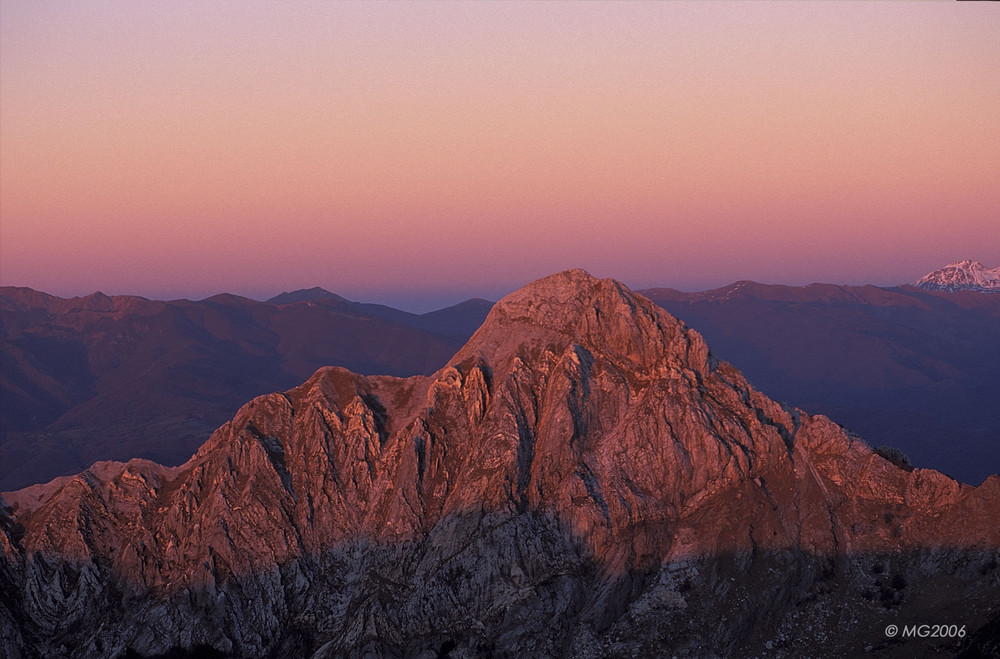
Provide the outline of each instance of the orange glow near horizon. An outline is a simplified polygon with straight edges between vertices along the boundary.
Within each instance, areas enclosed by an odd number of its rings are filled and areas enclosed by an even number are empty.
[[[29,286],[57,294],[114,293],[198,297],[225,290],[254,297],[315,284],[354,298],[396,300],[428,294],[493,297],[552,271],[578,266],[638,286],[705,288],[747,278],[773,282],[901,283],[965,256],[1000,266],[1000,12],[990,5],[818,3],[539,3],[208,3],[155,6],[3,1],[0,124],[0,284]]]

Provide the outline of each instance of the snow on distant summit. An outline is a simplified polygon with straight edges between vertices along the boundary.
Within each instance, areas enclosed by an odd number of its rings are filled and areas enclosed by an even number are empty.
[[[923,277],[913,282],[914,286],[927,290],[945,291],[952,292],[959,291],[1000,292],[1000,268],[989,269],[979,262],[970,260],[964,260],[957,263],[950,264]]]

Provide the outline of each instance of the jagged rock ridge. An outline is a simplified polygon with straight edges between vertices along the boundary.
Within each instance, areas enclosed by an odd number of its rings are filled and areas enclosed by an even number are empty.
[[[1000,268],[989,269],[980,262],[967,259],[959,262],[947,265],[924,276],[914,282],[914,286],[922,289],[954,292],[964,290],[982,292],[993,292],[1000,291]]]
[[[296,389],[255,399],[216,432],[187,464],[169,469],[144,461],[100,464],[69,481],[7,495],[13,508],[3,535],[11,597],[0,613],[0,628],[8,655],[104,656],[133,651],[149,654],[206,646],[237,655],[422,656],[453,650],[453,655],[622,656],[638,653],[733,654],[770,646],[801,656],[803,648],[789,631],[812,624],[857,628],[861,620],[841,600],[880,614],[918,599],[926,579],[947,579],[968,611],[977,598],[996,596],[1000,478],[971,489],[933,471],[898,468],[827,419],[784,407],[756,392],[734,368],[714,358],[699,335],[619,283],[571,270],[536,282],[499,301],[478,331],[441,371],[427,378],[363,377],[339,368],[322,369]],[[821,647],[842,654],[872,634],[855,633]],[[981,626],[994,614],[986,608],[969,616]],[[712,621],[724,614],[731,624],[720,631]],[[876,561],[886,573],[885,579],[870,575]]]

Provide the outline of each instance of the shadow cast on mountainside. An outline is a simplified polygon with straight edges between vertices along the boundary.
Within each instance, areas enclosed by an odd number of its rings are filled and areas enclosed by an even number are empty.
[[[224,564],[214,564],[206,583],[166,593],[125,584],[104,566],[36,555],[28,559],[25,577],[4,592],[21,594],[4,602],[26,645],[44,656],[121,656],[149,657],[272,656],[358,657],[513,656],[595,657],[684,655],[750,656],[769,650],[771,656],[854,656],[869,651],[876,657],[948,656],[989,646],[1000,612],[1000,569],[996,550],[916,549],[901,552],[821,555],[794,550],[763,549],[658,561],[648,558],[626,567],[630,549],[623,543],[617,564],[596,557],[565,523],[538,511],[512,514],[474,513],[444,518],[423,537],[397,544],[360,539],[251,574],[231,575]],[[965,628],[961,638],[887,637],[884,630],[889,625],[954,624]]]

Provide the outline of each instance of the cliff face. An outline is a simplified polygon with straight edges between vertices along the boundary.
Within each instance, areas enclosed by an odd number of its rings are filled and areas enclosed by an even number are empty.
[[[12,509],[4,517],[4,596],[0,627],[8,656],[97,656],[204,648],[248,656],[271,654],[453,656],[499,655],[613,656],[670,651],[698,655],[763,650],[799,655],[806,649],[914,653],[914,644],[888,645],[881,622],[930,607],[962,606],[963,622],[970,634],[997,614],[1000,478],[970,489],[934,471],[898,468],[827,419],[784,407],[755,391],[734,368],[713,358],[700,336],[621,284],[574,270],[545,278],[501,300],[466,346],[436,375],[404,379],[360,376],[338,368],[323,368],[298,388],[250,401],[183,466],[168,469],[149,462],[100,463],[76,477],[4,495]]]

